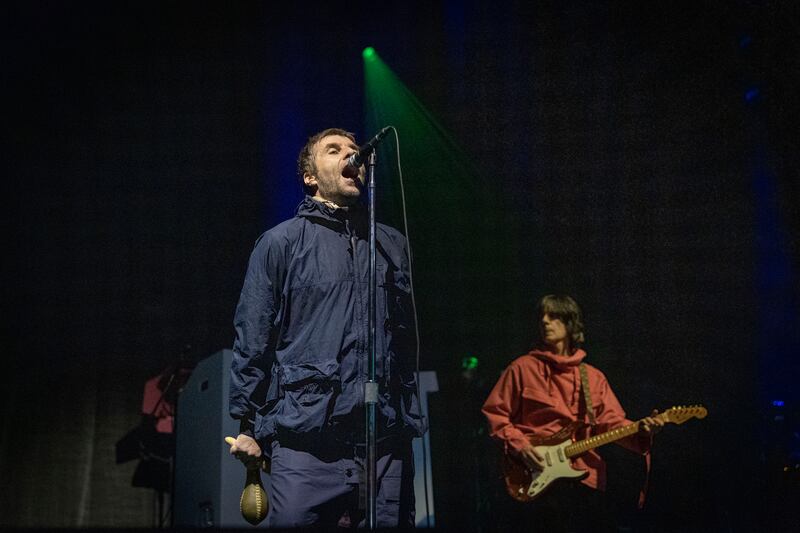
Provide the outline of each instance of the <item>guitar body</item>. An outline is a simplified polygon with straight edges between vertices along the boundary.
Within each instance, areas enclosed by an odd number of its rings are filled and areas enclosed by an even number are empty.
[[[544,459],[546,464],[544,470],[529,469],[518,456],[504,455],[503,471],[507,490],[512,498],[522,502],[528,502],[537,497],[557,479],[580,479],[586,476],[588,472],[574,469],[565,450],[573,441],[571,436],[582,424],[574,422],[557,433],[545,438],[530,437],[535,449]]]

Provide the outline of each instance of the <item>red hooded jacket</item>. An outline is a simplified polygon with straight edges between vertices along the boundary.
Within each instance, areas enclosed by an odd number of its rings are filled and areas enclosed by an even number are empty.
[[[554,434],[578,418],[582,392],[579,365],[586,356],[586,352],[580,349],[570,356],[562,356],[539,350],[534,350],[514,360],[503,373],[484,404],[482,410],[488,420],[492,436],[504,443],[506,450],[519,451],[529,444],[526,435],[546,436]],[[593,428],[580,431],[575,440],[580,440],[632,423],[626,418],[625,413],[602,372],[586,363],[591,398],[597,423]],[[586,485],[596,489],[605,490],[606,480],[606,464],[595,449],[574,459],[574,468],[588,470],[589,475],[581,481]],[[638,434],[618,441],[619,444],[637,453],[647,454],[651,441],[650,436]],[[584,415],[584,422],[588,424],[588,417]]]

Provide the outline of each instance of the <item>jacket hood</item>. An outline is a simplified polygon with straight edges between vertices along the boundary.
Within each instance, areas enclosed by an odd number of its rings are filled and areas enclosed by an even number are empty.
[[[573,354],[567,356],[554,354],[552,352],[539,349],[534,349],[528,354],[537,358],[562,371],[568,370],[579,365],[587,355],[585,351],[581,349],[576,350]]]
[[[579,349],[569,356],[558,355],[551,352],[539,349],[534,349],[528,354],[546,363],[544,367],[544,377],[547,383],[548,389],[548,394],[553,395],[554,380],[560,383],[563,390],[564,398],[569,400],[572,405],[577,405],[579,401],[580,387],[580,379],[578,367],[587,354],[584,350]]]

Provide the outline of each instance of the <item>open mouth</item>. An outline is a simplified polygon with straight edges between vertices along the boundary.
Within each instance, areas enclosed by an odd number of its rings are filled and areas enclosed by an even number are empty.
[[[360,172],[356,169],[349,165],[345,165],[340,173],[345,177],[351,179],[355,181],[358,177]]]

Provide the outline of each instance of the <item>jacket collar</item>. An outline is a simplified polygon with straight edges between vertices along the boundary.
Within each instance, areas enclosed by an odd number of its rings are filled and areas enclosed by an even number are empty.
[[[534,349],[528,354],[547,363],[560,370],[564,370],[579,365],[587,355],[585,351],[581,349],[576,350],[573,354],[567,356],[561,355],[557,355],[551,352],[540,349]]]
[[[307,194],[297,207],[296,216],[311,219],[315,219],[328,225],[356,228],[364,224],[366,211],[360,202],[346,208],[337,207],[332,204],[316,200]]]

